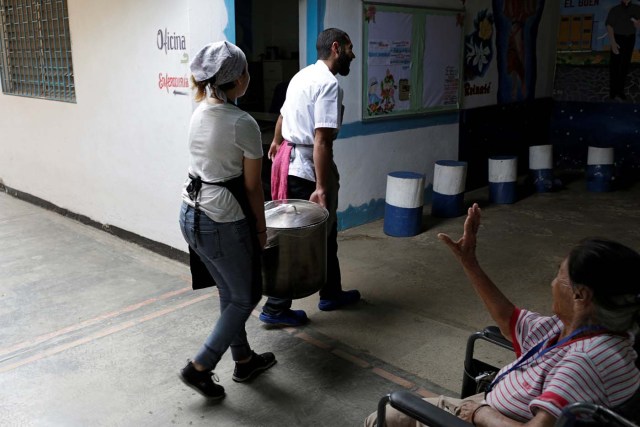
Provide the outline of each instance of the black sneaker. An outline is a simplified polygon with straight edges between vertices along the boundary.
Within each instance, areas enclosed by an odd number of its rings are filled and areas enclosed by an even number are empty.
[[[249,362],[243,363],[236,363],[232,379],[237,382],[244,382],[249,380],[273,366],[276,362],[274,354],[270,352],[259,354],[252,352],[252,357]]]
[[[217,376],[212,371],[197,371],[190,360],[187,365],[181,370],[180,377],[184,384],[211,400],[217,400],[221,399],[226,395],[223,387],[214,383],[214,379],[217,383],[218,380]]]

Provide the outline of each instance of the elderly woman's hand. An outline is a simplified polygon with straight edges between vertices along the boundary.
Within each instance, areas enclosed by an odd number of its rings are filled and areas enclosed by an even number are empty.
[[[469,400],[462,402],[459,408],[459,412],[457,415],[458,417],[467,422],[475,425],[477,421],[478,417],[477,412],[479,412],[481,408],[490,406],[485,403],[481,403]]]
[[[463,263],[472,261],[475,262],[476,238],[480,223],[481,211],[477,203],[474,203],[473,206],[468,209],[468,214],[464,224],[463,236],[458,240],[454,242],[448,234],[440,233],[438,234],[438,238],[448,246],[459,261]]]

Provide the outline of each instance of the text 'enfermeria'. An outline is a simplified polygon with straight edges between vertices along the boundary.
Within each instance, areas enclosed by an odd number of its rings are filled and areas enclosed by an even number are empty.
[[[158,85],[160,89],[165,88],[169,93],[169,88],[173,87],[188,88],[189,86],[189,80],[187,76],[171,76],[167,73],[163,74],[159,73]]]

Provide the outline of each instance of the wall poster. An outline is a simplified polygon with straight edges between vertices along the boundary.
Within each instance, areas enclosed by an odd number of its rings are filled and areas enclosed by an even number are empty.
[[[461,104],[463,12],[456,10],[442,10],[364,3],[364,37],[363,120],[372,120],[387,117],[404,116],[459,109]]]

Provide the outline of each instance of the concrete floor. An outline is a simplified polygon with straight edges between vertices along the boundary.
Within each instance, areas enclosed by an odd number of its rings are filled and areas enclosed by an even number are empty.
[[[211,405],[180,382],[176,373],[199,347],[219,312],[214,290],[190,291],[189,267],[98,230],[0,192],[0,426],[358,426],[386,392],[405,387],[424,393],[459,393],[464,342],[469,334],[491,322],[448,250],[436,238],[437,231],[459,236],[464,218],[434,219],[425,206],[424,232],[412,238],[391,238],[382,232],[383,220],[341,232],[339,238],[344,287],[360,289],[365,300],[350,309],[328,313],[317,310],[317,295],[293,302],[295,308],[306,309],[312,323],[299,329],[266,329],[254,315],[247,322],[248,333],[256,351],[274,351],[279,364],[247,385],[231,382],[233,365],[227,353],[216,370],[228,398]],[[560,192],[530,195],[512,205],[489,205],[486,188],[465,194],[466,204],[477,201],[484,207],[478,252],[487,271],[516,304],[548,313],[550,305],[549,284],[560,261],[574,242],[588,235],[607,236],[640,249],[640,185],[608,193],[588,193],[580,176]],[[512,357],[509,353],[482,347],[478,351],[495,364],[504,364]]]

